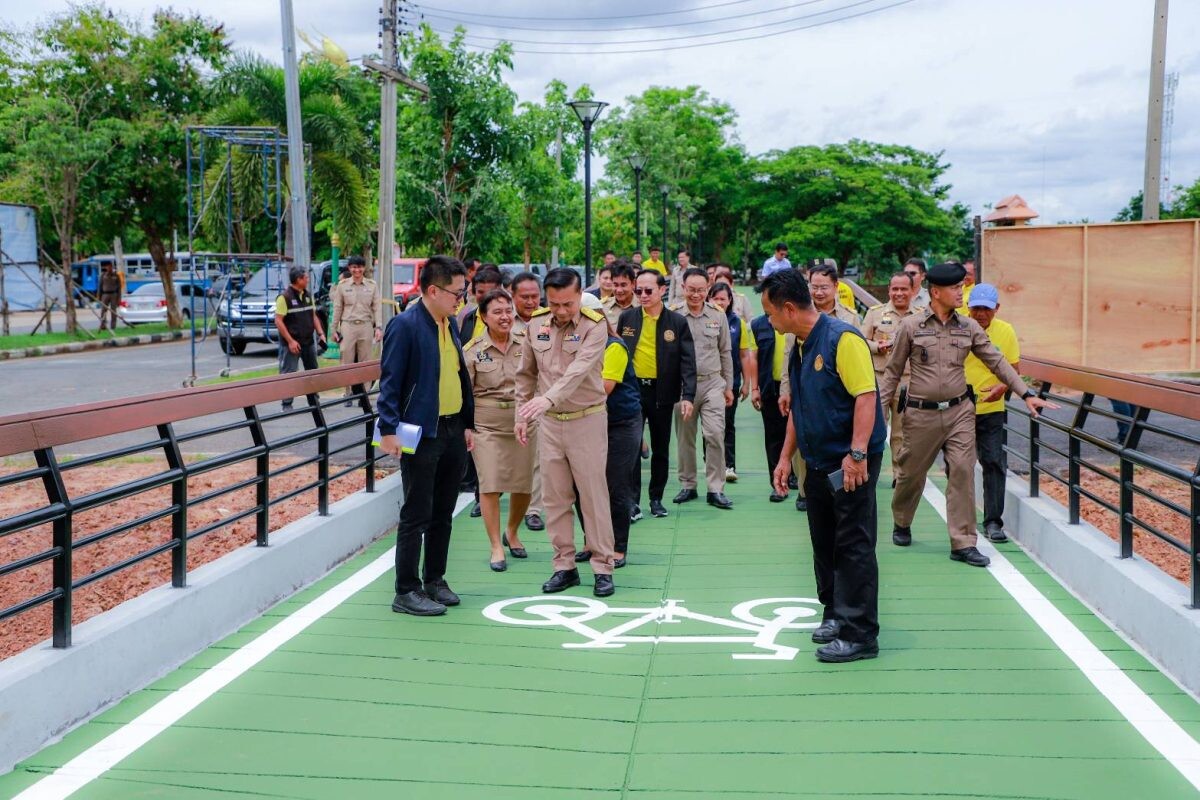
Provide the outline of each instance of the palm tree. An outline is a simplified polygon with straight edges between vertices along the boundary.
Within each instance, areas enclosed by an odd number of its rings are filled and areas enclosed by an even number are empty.
[[[364,175],[369,173],[376,149],[372,146],[371,133],[378,101],[376,88],[361,75],[310,55],[301,60],[299,77],[304,140],[311,149],[311,187],[314,197],[313,216],[330,216],[337,221],[337,230],[347,250],[360,246],[367,236],[369,204]],[[286,119],[283,69],[256,56],[241,54],[212,83],[216,107],[206,121],[212,125],[277,127],[286,139]],[[229,171],[232,176],[234,204],[234,240],[244,253],[252,247],[256,222],[260,233],[264,230],[264,206],[274,207],[275,197],[264,198],[263,154],[235,146]],[[220,201],[206,203],[203,226],[208,238],[224,242],[226,206]],[[225,198],[226,163],[223,158],[209,168],[205,181],[205,197]],[[280,167],[286,183],[286,162]]]

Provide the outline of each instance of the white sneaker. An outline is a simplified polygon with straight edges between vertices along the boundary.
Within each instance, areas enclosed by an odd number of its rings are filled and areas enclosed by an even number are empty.
[[[731,467],[726,469],[725,475],[725,479],[727,482],[736,483],[738,480],[738,476],[735,470]]]

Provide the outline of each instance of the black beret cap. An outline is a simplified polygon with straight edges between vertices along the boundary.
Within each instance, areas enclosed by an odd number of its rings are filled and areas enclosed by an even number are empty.
[[[934,265],[928,269],[926,277],[930,284],[936,286],[954,286],[963,282],[966,276],[966,270],[962,265],[956,262],[947,262]]]

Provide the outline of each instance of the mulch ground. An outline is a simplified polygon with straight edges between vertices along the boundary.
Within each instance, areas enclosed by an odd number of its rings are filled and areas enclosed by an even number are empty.
[[[74,593],[72,616],[75,625],[147,591],[171,581],[171,555],[168,551],[101,579]],[[171,518],[167,516],[81,548],[74,553],[73,572],[76,580],[149,550],[171,539]],[[170,505],[170,487],[146,491],[75,515],[73,530],[75,541],[145,516]],[[75,499],[122,483],[154,475],[166,469],[165,461],[90,465],[63,473],[69,495]],[[255,520],[252,516],[221,527],[188,543],[189,572],[255,540]],[[51,634],[51,604],[45,604],[0,623],[0,660],[47,640]],[[46,562],[0,577],[0,609],[7,608],[52,590],[52,562]],[[255,488],[251,485],[188,509],[188,529],[194,530],[227,517],[255,503]],[[39,553],[53,546],[50,524],[0,538],[0,565]],[[40,508],[47,503],[40,480],[6,487],[0,495],[0,518]],[[255,465],[251,462],[189,478],[189,497],[194,497],[253,477]],[[270,530],[276,530],[316,510],[317,494],[314,488],[270,509]],[[316,464],[293,470],[270,480],[271,497],[277,497],[316,479]],[[365,487],[365,474],[360,470],[337,479],[330,486],[331,503]],[[0,465],[0,475],[19,472],[31,465]],[[288,465],[289,458],[272,457],[272,470]]]

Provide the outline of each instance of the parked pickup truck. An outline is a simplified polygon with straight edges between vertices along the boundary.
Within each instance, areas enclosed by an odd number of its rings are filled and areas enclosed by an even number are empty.
[[[276,298],[288,285],[288,263],[271,262],[249,276],[240,286],[238,281],[225,282],[226,288],[216,300],[217,329],[219,342],[223,352],[239,356],[244,352],[248,343],[278,344],[278,334],[274,322]],[[309,285],[323,323],[327,329],[329,316],[330,262],[313,264]]]

